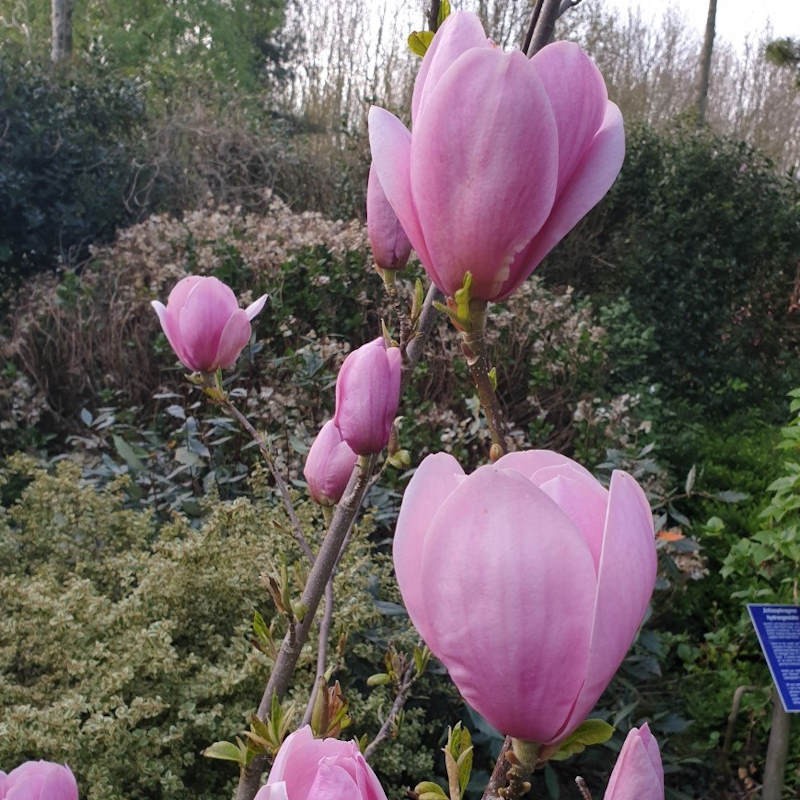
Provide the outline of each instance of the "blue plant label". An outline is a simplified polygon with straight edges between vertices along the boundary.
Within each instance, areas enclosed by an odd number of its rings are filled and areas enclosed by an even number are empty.
[[[800,606],[790,605],[747,604],[748,610],[771,674],[784,708],[788,712],[800,712]]]

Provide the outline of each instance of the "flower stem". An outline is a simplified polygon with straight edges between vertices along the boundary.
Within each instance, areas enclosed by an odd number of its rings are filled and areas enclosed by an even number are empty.
[[[275,485],[290,521],[293,534],[301,549],[308,560],[313,563],[314,555],[303,532],[302,526],[295,511],[294,506],[285,481],[275,464],[265,440],[243,413],[233,404],[225,391],[217,373],[212,382],[207,381],[202,384],[205,394],[231,415],[248,433],[256,444],[273,478]]]
[[[470,305],[470,324],[461,331],[461,348],[477,392],[479,401],[484,413],[492,440],[490,459],[494,462],[508,451],[508,445],[505,433],[505,424],[501,408],[497,397],[494,380],[490,372],[486,350],[485,333],[487,303],[475,300]]]

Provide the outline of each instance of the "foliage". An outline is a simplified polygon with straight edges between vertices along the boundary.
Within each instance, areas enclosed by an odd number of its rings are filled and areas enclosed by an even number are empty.
[[[800,341],[796,317],[797,264],[800,257],[800,191],[795,183],[776,174],[771,163],[743,143],[679,125],[663,134],[639,125],[629,132],[627,157],[620,177],[601,208],[544,271],[550,280],[567,280],[605,306],[618,301],[620,286],[624,287],[631,333],[637,339],[650,327],[644,361],[645,375],[661,386],[664,398],[682,397],[723,412],[779,396],[796,373],[795,349]],[[585,263],[590,259],[601,265],[587,273]]]
[[[0,595],[4,612],[0,625],[0,765],[16,764],[27,757],[66,761],[76,772],[86,800],[133,800],[149,798],[222,797],[229,791],[233,774],[227,765],[202,758],[201,751],[222,735],[234,735],[245,727],[268,671],[272,654],[252,647],[250,623],[256,610],[263,614],[276,638],[284,627],[259,579],[287,562],[295,593],[304,565],[263,478],[254,473],[253,498],[220,504],[212,494],[203,509],[202,524],[193,529],[182,515],[157,525],[150,512],[125,509],[125,477],[100,489],[81,481],[79,468],[63,460],[50,471],[23,457],[12,457],[2,471],[4,496],[0,528]],[[380,662],[390,637],[399,646],[415,639],[404,616],[381,617],[376,601],[397,601],[396,589],[390,586],[388,559],[375,554],[362,535],[357,534],[337,574],[337,608],[330,641],[339,645],[333,657],[358,734],[375,735],[387,694],[366,689],[366,678]],[[412,769],[430,767],[419,752],[419,737],[430,735],[430,726],[413,707],[399,733],[398,749],[380,760],[388,786]],[[302,660],[299,686],[310,685],[315,656],[309,651]],[[300,690],[294,695],[296,724],[308,697]],[[300,506],[302,520],[312,522],[311,509]],[[353,654],[345,657],[343,645],[349,639]]]
[[[141,84],[135,80],[126,80],[58,77],[32,64],[13,66],[4,58],[0,62],[0,164],[0,289],[7,289],[11,281],[39,271],[76,263],[86,256],[89,242],[111,238],[116,226],[133,218],[126,201],[133,180],[138,149],[137,138],[145,122]]]
[[[75,62],[83,71],[100,66],[118,77],[139,76],[147,83],[149,93],[163,98],[188,81],[218,89],[251,90],[262,87],[271,67],[277,68],[284,55],[271,36],[282,21],[283,3],[278,0],[235,0],[222,4],[212,2],[164,3],[153,0],[106,2],[92,0],[75,6],[72,17]],[[9,50],[20,61],[44,61],[49,50],[50,34],[50,4],[44,0],[31,0],[23,4],[5,0],[0,5]]]
[[[776,66],[794,69],[797,74],[796,80],[798,88],[800,88],[800,42],[789,37],[769,41],[765,51],[765,58]]]
[[[332,222],[312,213],[294,214],[273,196],[266,213],[256,214],[223,207],[188,213],[180,220],[160,214],[120,233],[113,247],[99,248],[81,273],[34,281],[16,295],[12,334],[6,346],[7,371],[0,379],[0,399],[8,415],[3,436],[7,451],[37,435],[40,446],[51,432],[51,450],[74,434],[73,446],[93,463],[104,453],[126,471],[131,461],[120,456],[120,437],[139,454],[132,470],[141,495],[155,499],[159,508],[184,507],[189,495],[215,483],[225,497],[244,471],[231,465],[253,460],[243,449],[247,442],[233,425],[198,407],[148,305],[153,297],[165,298],[172,284],[188,272],[215,275],[232,285],[245,303],[266,290],[271,302],[255,325],[256,343],[234,377],[241,403],[258,427],[288,446],[290,474],[299,477],[306,444],[333,409],[332,380],[351,343],[361,343],[375,335],[381,317],[396,325],[397,307],[381,299],[381,282],[369,268],[370,258],[362,225]],[[578,302],[570,291],[555,293],[532,279],[494,313],[489,335],[500,387],[517,440],[579,453],[589,461],[599,461],[607,445],[638,438],[635,395],[607,396],[596,388],[607,368],[605,336],[585,301]],[[404,444],[420,455],[445,445],[468,464],[476,464],[485,433],[473,403],[460,395],[468,377],[448,365],[459,362],[457,337],[442,318],[429,359],[416,369],[405,408],[417,410],[402,427]],[[404,294],[417,274],[412,270],[407,281],[399,280],[399,305],[410,302]],[[163,480],[176,470],[174,481]]]
[[[790,411],[794,417],[782,431],[778,448],[785,456],[780,476],[767,487],[770,499],[759,515],[757,530],[751,535],[736,542],[725,561],[722,571],[723,577],[737,576],[748,580],[748,589],[737,592],[734,596],[770,603],[798,603],[797,579],[800,562],[800,388],[791,392]]]

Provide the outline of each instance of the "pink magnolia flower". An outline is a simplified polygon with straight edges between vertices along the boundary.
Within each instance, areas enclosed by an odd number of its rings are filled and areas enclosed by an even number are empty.
[[[277,754],[266,784],[257,794],[255,800],[350,800],[386,800],[386,796],[376,776],[365,760],[355,742],[345,742],[335,739],[314,739],[310,727],[305,726],[287,737]]]
[[[402,358],[398,347],[387,347],[383,337],[379,337],[352,352],[346,357],[338,376],[336,386],[336,407],[334,421],[344,439],[353,451],[359,455],[378,453],[388,444],[399,403],[401,382]]]
[[[366,203],[367,209],[367,231],[375,263],[380,268],[386,270],[402,270],[410,257],[411,245],[379,182],[373,165],[369,172]]]
[[[304,475],[308,484],[309,493],[316,502],[322,505],[334,505],[340,500],[357,460],[357,455],[343,439],[341,433],[332,419],[323,426],[312,444],[307,456],[304,468]]]
[[[166,307],[157,300],[151,303],[159,318],[162,328],[178,358],[188,369],[207,373],[232,366],[250,338],[252,320],[263,308],[268,296],[264,295],[245,309],[241,309],[232,289],[216,278],[192,275],[184,278],[177,283],[170,293]]]
[[[625,740],[612,773],[603,800],[664,800],[664,774],[658,744],[646,723],[640,728],[631,730]]]
[[[7,774],[0,771],[0,800],[78,800],[78,788],[74,775],[66,765],[41,760],[25,762]]]
[[[586,718],[621,663],[645,614],[657,573],[652,515],[643,491],[629,474],[615,470],[608,491],[577,462],[547,450],[513,452],[467,476],[453,457],[443,453],[428,456],[417,469],[404,494],[394,540],[394,563],[399,587],[412,622],[434,654],[444,663],[463,697],[502,733],[527,741],[550,745],[566,738]]]
[[[387,111],[373,106],[368,117],[373,165],[388,199],[433,283],[448,296],[460,288],[467,271],[473,273],[472,296],[489,301],[504,299],[523,282],[546,255],[607,192],[619,172],[624,156],[624,127],[618,107],[609,101],[603,78],[591,60],[575,44],[562,42],[546,46],[530,60],[519,51],[505,53],[489,42],[476,15],[458,11],[444,22],[423,59],[415,84],[412,102],[413,132]]]

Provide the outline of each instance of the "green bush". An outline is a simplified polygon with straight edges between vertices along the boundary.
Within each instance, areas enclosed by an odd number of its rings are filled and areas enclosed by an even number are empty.
[[[304,565],[264,479],[255,473],[252,498],[222,504],[211,498],[200,525],[193,529],[181,515],[157,525],[150,512],[125,509],[124,478],[99,490],[81,481],[79,468],[62,460],[52,472],[23,457],[12,457],[2,471],[3,503],[0,518],[0,702],[0,763],[5,769],[31,757],[70,763],[86,800],[179,800],[188,796],[216,800],[229,794],[236,774],[229,764],[203,758],[200,752],[213,742],[239,734],[259,701],[272,658],[252,645],[251,621],[256,610],[272,621],[276,637],[282,636],[283,620],[276,614],[259,576],[276,573],[285,559],[296,591]],[[354,711],[353,735],[375,735],[387,705],[386,691],[372,693],[365,687],[366,676],[380,670],[386,642],[407,643],[415,638],[404,616],[383,617],[372,598],[398,602],[396,587],[390,586],[388,559],[374,555],[363,534],[369,523],[364,521],[339,569],[335,589],[338,602],[330,642],[350,640],[353,655],[345,661],[341,650],[332,659]],[[419,742],[433,728],[411,704],[408,728],[401,727],[397,753],[408,755],[407,764],[387,756],[381,760],[387,785],[412,778],[409,768],[430,769]],[[295,691],[298,725],[313,676],[315,653],[305,650]],[[300,518],[310,524],[312,511],[301,505]]]
[[[73,265],[87,256],[89,243],[110,239],[117,226],[134,218],[126,200],[134,177],[138,138],[146,120],[140,85],[135,81],[110,80],[106,77],[59,76],[32,63],[17,66],[0,59],[0,186],[0,288],[37,271]]]
[[[679,124],[663,133],[642,125],[628,130],[627,155],[620,177],[604,202],[542,270],[550,281],[567,281],[601,305],[614,305],[622,294],[628,304],[628,327],[633,334],[653,329],[647,340],[642,374],[661,386],[665,398],[686,398],[722,412],[778,398],[797,380],[796,349],[800,341],[793,303],[797,264],[800,257],[800,188],[796,182],[777,173],[773,164],[744,143]],[[628,369],[629,335],[622,338],[621,369]]]

